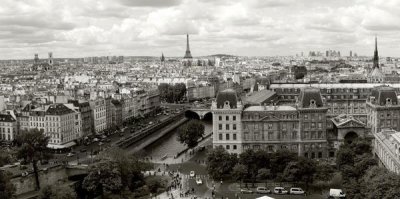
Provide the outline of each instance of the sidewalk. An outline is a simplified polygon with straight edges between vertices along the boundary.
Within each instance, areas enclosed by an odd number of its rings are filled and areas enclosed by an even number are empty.
[[[168,157],[164,159],[152,160],[151,162],[159,164],[177,164],[185,162],[191,159],[195,154],[196,153],[191,151],[196,150],[196,148],[203,147],[201,146],[206,146],[207,142],[209,142],[211,137],[209,137],[199,142],[199,143],[197,147],[193,149],[188,150],[183,154],[175,158],[173,157],[168,156]]]

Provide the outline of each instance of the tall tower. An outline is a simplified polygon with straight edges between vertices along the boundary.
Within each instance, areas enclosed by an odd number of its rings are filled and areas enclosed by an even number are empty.
[[[192,56],[190,51],[189,42],[189,36],[187,33],[187,46],[186,51],[184,57],[184,59],[192,59]]]
[[[38,63],[39,61],[38,54],[36,54],[38,53],[34,54],[34,63]]]
[[[373,69],[375,68],[379,68],[379,59],[377,45],[377,38],[375,35],[375,48],[373,60]]]
[[[52,52],[49,52],[48,55],[48,63],[49,65],[53,65],[53,57]]]
[[[164,67],[165,65],[165,58],[163,53],[162,54],[161,59],[161,63]]]

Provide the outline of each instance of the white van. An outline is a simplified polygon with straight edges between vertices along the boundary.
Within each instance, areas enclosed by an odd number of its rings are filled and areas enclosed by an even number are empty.
[[[346,198],[346,194],[344,193],[343,192],[341,189],[330,189],[329,196],[328,198],[331,199],[344,199]]]
[[[284,189],[286,188],[280,187],[275,187],[274,190],[274,194],[288,194],[288,191],[286,190]]]
[[[305,193],[305,191],[300,188],[290,188],[290,194],[297,195],[304,195]]]

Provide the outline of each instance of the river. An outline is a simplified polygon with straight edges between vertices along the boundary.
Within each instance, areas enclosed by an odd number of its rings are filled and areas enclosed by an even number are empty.
[[[151,156],[152,158],[159,159],[166,155],[170,156],[170,157],[175,155],[179,152],[185,149],[186,147],[177,140],[178,132],[178,127],[160,139],[148,146],[144,148],[143,152],[148,156]],[[207,135],[212,132],[212,121],[205,121],[201,120],[205,128],[205,135]]]

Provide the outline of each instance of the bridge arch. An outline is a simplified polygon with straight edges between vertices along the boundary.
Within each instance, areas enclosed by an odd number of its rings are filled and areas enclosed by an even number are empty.
[[[203,118],[204,120],[208,120],[212,121],[213,116],[212,113],[213,112],[208,112],[204,114]]]
[[[200,119],[200,115],[197,113],[193,111],[189,110],[185,111],[185,117],[186,117],[190,119],[198,119],[198,120]]]

